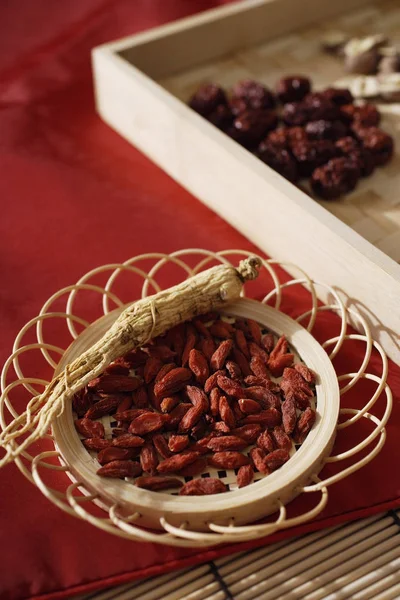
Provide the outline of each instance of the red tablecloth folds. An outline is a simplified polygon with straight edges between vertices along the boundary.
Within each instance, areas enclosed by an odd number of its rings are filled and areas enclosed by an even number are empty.
[[[5,362],[17,331],[36,314],[45,300],[56,290],[76,281],[83,273],[101,264],[122,261],[134,255],[152,251],[168,252],[186,247],[254,249],[251,243],[196,200],[105,125],[95,113],[89,54],[92,46],[219,4],[218,0],[91,0],[54,3],[49,0],[19,0],[0,6],[0,164],[0,195],[2,206],[0,225],[1,280],[0,303],[2,330],[1,357]],[[0,472],[0,595],[1,599],[59,598],[193,564],[256,545],[266,541],[200,551],[129,542],[116,538],[62,512],[50,503],[11,465]],[[330,503],[317,523],[284,533],[289,536],[399,505],[400,483],[396,466],[400,461],[400,447],[396,439],[396,428],[400,421],[400,369],[392,364],[389,381],[396,399],[384,450],[370,465],[330,489]],[[359,352],[346,355],[344,370],[356,369],[364,352],[361,347]],[[289,312],[299,314],[306,292],[293,296]],[[349,405],[363,405],[363,387],[349,394]],[[320,326],[335,331],[335,319],[326,318]]]

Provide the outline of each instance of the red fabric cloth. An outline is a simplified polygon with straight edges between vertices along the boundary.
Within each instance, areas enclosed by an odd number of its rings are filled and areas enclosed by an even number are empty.
[[[82,274],[99,265],[149,251],[169,252],[183,247],[230,248],[252,248],[252,244],[176,184],[169,177],[107,127],[94,112],[89,51],[94,45],[219,4],[216,0],[75,0],[65,3],[42,0],[17,0],[0,5],[0,179],[2,214],[0,222],[1,281],[0,306],[2,329],[1,357],[4,361],[11,351],[13,339],[20,328],[37,313],[45,300],[56,290],[77,280]],[[159,573],[264,543],[266,540],[205,551],[188,550],[122,541],[60,511],[20,475],[14,465],[0,471],[0,598],[6,600],[28,598],[56,598]],[[400,420],[400,370],[392,364],[390,381],[395,397],[394,412],[388,427],[388,439],[383,451],[373,463],[331,489],[329,505],[318,522],[284,533],[285,537],[397,506],[400,490],[398,471],[400,448],[396,439],[396,428]],[[288,312],[299,314],[306,301],[305,292],[291,293],[288,300]],[[364,351],[348,354],[340,368],[346,371],[356,368]],[[366,390],[362,387],[345,398],[349,407],[363,404]],[[320,330],[336,332],[336,320],[325,316],[319,324]],[[351,443],[364,432],[351,433]],[[338,448],[347,446],[347,438],[342,438]]]

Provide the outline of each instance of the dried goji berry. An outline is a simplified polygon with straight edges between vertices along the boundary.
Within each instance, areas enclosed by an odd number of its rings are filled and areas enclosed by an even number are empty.
[[[180,452],[188,446],[189,442],[189,437],[186,435],[171,435],[168,441],[168,446],[170,451],[174,453],[178,453]]]
[[[196,380],[201,384],[204,385],[209,375],[209,368],[207,360],[203,353],[196,349],[192,349],[189,354],[189,367],[195,376]]]
[[[220,343],[220,344],[215,351],[212,356],[210,362],[212,370],[216,371],[222,369],[224,366],[225,362],[231,351],[233,346],[233,341],[229,339]]]
[[[178,392],[189,382],[192,377],[192,372],[188,369],[181,367],[177,367],[179,368],[173,369],[169,372],[159,381],[154,385],[154,393],[156,398],[162,399]]]
[[[221,419],[227,424],[230,429],[234,428],[236,424],[236,420],[233,412],[226,397],[221,395],[219,402],[219,411]]]
[[[187,453],[175,455],[162,461],[157,468],[158,472],[163,473],[176,472],[195,461],[199,456],[199,452],[188,451]]]
[[[131,423],[129,427],[129,432],[138,435],[144,435],[160,429],[162,428],[165,422],[165,415],[154,413],[147,413],[139,416],[134,419]]]
[[[100,422],[92,421],[91,419],[83,418],[74,421],[75,427],[80,434],[87,438],[105,438],[105,432],[103,424]]]
[[[134,448],[142,446],[144,443],[144,439],[138,436],[129,433],[125,433],[113,439],[112,444],[114,446],[124,448]]]
[[[250,464],[248,465],[244,465],[240,467],[237,476],[237,482],[239,489],[248,485],[253,481],[254,475],[254,471],[251,465]]]
[[[246,414],[253,414],[261,412],[262,408],[260,404],[256,401],[251,399],[239,399],[238,402],[241,411]]]
[[[213,467],[219,469],[231,469],[238,468],[242,466],[250,463],[250,459],[246,456],[240,452],[232,451],[220,451],[222,452],[217,452],[208,458],[208,464]]]
[[[168,442],[161,432],[152,436],[152,440],[153,444],[160,455],[164,458],[169,458],[171,455],[171,453]]]
[[[234,429],[230,432],[234,435],[240,437],[248,443],[246,444],[251,444],[255,442],[262,430],[261,425],[257,424],[248,424]]]
[[[111,446],[101,450],[97,455],[97,459],[101,465],[103,465],[112,461],[125,460],[129,460],[135,456],[135,452],[131,449],[121,448]]]
[[[218,452],[228,450],[240,450],[244,448],[248,445],[243,439],[237,436],[227,435],[228,436],[216,437],[213,438],[208,442],[207,447],[214,452]]]
[[[271,452],[275,449],[274,442],[269,432],[268,431],[264,431],[257,439],[257,443],[258,447],[262,449],[263,451],[267,453]]]
[[[150,441],[147,441],[141,449],[140,454],[140,463],[143,471],[153,474],[156,472],[157,466],[159,462],[158,459],[157,453],[153,445]]]
[[[204,479],[195,479],[186,483],[180,490],[180,495],[209,495],[226,492],[226,487],[221,480],[212,478],[208,478]]]
[[[141,488],[153,491],[168,489],[172,489],[182,487],[182,482],[178,479],[173,477],[167,476],[140,476],[135,481],[135,485]]]
[[[130,460],[116,460],[106,464],[97,470],[97,474],[104,477],[115,478],[136,477],[141,474],[142,470],[141,466],[138,462],[134,462]]]

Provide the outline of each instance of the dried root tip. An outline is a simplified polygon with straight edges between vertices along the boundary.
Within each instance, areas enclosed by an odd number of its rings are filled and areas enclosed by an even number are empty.
[[[251,256],[241,261],[240,262],[237,270],[240,276],[243,281],[252,280],[258,277],[258,271],[262,265],[262,261],[259,257],[255,256]]]

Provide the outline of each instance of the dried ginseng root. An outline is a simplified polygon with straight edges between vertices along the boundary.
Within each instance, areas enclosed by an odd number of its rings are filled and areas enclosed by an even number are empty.
[[[102,338],[65,368],[59,375],[52,380],[43,393],[30,400],[25,412],[13,420],[0,434],[0,445],[7,453],[0,459],[0,467],[12,461],[37,440],[46,434],[53,420],[60,415],[76,393],[86,386],[90,389],[95,388],[102,393],[118,392],[123,393],[136,391],[141,385],[140,379],[126,374],[126,367],[129,363],[129,357],[122,364],[124,374],[109,371],[105,376],[99,377],[116,360],[181,323],[198,315],[212,311],[239,298],[244,282],[257,278],[262,259],[252,256],[240,262],[237,269],[228,265],[220,265],[202,272],[173,287],[146,298],[136,301],[126,308]],[[143,362],[145,384],[156,377],[157,366],[178,358],[180,351],[185,354],[184,363],[188,361],[191,348],[170,349],[164,345]],[[194,367],[197,379],[202,382],[208,377],[206,361],[202,360],[202,364]],[[18,445],[11,443],[24,435],[24,439]],[[174,390],[162,396],[159,400],[176,392]]]

